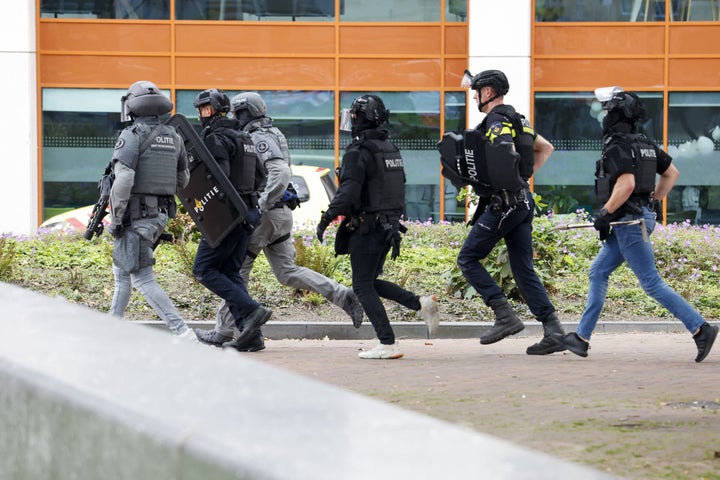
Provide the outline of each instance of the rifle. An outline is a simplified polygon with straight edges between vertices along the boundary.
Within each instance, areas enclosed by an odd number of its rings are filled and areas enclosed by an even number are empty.
[[[163,241],[171,243],[174,242],[175,238],[174,237],[171,233],[167,232],[163,232],[152,246],[152,247],[153,252]]]
[[[84,235],[85,240],[92,240],[93,236],[97,235],[98,237],[103,233],[104,227],[102,221],[107,214],[109,213],[107,209],[109,204],[110,191],[114,180],[114,174],[112,168],[112,161],[110,161],[106,167],[103,175],[98,182],[98,188],[100,191],[100,196],[94,207]]]
[[[642,229],[642,233],[643,239],[645,242],[649,241],[647,231],[645,227],[645,219],[637,219],[635,220],[617,221],[609,223],[611,226],[632,225],[640,225]],[[558,225],[550,230],[567,230],[581,228],[587,228],[594,227],[594,223],[572,223],[566,224]]]

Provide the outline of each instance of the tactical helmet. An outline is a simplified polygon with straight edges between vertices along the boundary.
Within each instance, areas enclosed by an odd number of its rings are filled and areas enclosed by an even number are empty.
[[[230,100],[226,93],[220,89],[212,88],[214,89],[208,89],[203,91],[198,94],[193,102],[193,106],[197,109],[204,105],[210,104],[217,112],[226,113],[230,111]]]
[[[255,92],[245,92],[235,95],[231,100],[231,110],[234,114],[240,110],[247,110],[251,118],[257,118],[265,116],[267,113],[267,106],[261,95]]]
[[[368,94],[356,98],[352,103],[349,112],[352,114],[356,114],[362,112],[369,121],[379,125],[389,120],[390,111],[386,109],[382,100],[379,96]]]
[[[609,114],[613,110],[621,111],[624,116],[629,119],[635,121],[645,119],[646,110],[644,104],[634,92],[618,91],[613,93],[612,97],[609,100],[602,103],[603,109],[607,110]]]
[[[509,83],[507,77],[502,71],[496,70],[485,70],[473,76],[471,82],[471,88],[474,90],[479,90],[485,86],[492,86],[498,96],[504,96],[509,90]]]
[[[149,81],[138,81],[131,85],[126,94],[121,99],[121,121],[125,122],[130,120],[134,117],[147,116],[158,116],[170,112],[173,108],[173,103],[169,98],[162,94],[156,85]]]

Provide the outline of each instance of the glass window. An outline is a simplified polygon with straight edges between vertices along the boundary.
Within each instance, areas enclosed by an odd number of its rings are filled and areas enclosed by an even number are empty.
[[[98,196],[97,182],[111,157],[117,136],[122,127],[120,120],[120,98],[127,90],[106,89],[102,90],[45,88],[42,93],[42,144],[43,220],[69,209],[95,204]]]
[[[287,138],[293,164],[324,167],[334,171],[335,165],[334,140],[334,94],[330,91],[258,91],[268,106],[268,116],[273,117],[273,124],[281,130]],[[197,110],[193,108],[193,102],[200,90],[189,91],[177,91],[177,111],[187,116],[190,121],[199,126]],[[240,91],[225,91],[231,99]]]
[[[720,161],[720,92],[675,92],[669,94],[668,127],[668,152],[673,158],[673,162],[681,174],[676,187],[669,193],[667,204],[667,222],[690,220],[694,223],[703,223],[720,224],[720,182],[715,175],[708,175],[708,172],[715,172]]]
[[[365,0],[347,2],[340,16],[342,21],[377,22],[440,22],[442,4],[437,0]],[[452,2],[455,9],[462,10],[456,3]],[[449,4],[448,11],[452,8]]]
[[[536,22],[587,22],[665,21],[665,1],[657,0],[607,0],[597,1],[575,0],[536,0]],[[676,6],[677,0],[673,4],[673,10]]]
[[[78,0],[74,1],[62,0],[41,0],[41,17],[50,18],[84,18],[137,19],[169,19],[169,0]]]
[[[535,130],[553,144],[555,151],[547,162],[534,176],[534,191],[542,196],[544,202],[557,214],[573,213],[578,209],[585,209],[588,213],[597,210],[600,206],[594,192],[594,182],[595,162],[599,158],[602,147],[602,128],[601,123],[605,113],[592,92],[562,93],[535,93]],[[662,94],[637,92],[647,108],[647,119],[639,126],[642,133],[662,145]]]
[[[223,20],[286,21],[335,21],[335,0],[234,0],[217,2],[209,0],[176,0],[176,18],[182,20]],[[344,8],[345,1],[341,0],[340,4],[341,12]]]
[[[446,21],[451,22],[463,22],[467,20],[467,0],[446,0],[447,9],[446,12]]]
[[[444,194],[440,186],[440,171],[437,144],[440,134],[440,101],[439,92],[342,92],[340,96],[340,108],[348,108],[357,96],[367,93],[372,93],[381,97],[387,109],[391,111],[389,120],[390,139],[400,150],[404,160],[406,179],[405,218],[424,221],[428,219],[439,220],[440,195]],[[350,132],[341,132],[340,145],[343,150],[350,142]]]
[[[466,110],[466,92],[445,92],[445,125],[444,132],[451,132],[462,134],[466,129]],[[456,222],[465,222],[465,201],[457,201],[458,191],[449,180],[442,178],[444,193],[444,220]]]
[[[717,21],[720,17],[720,10],[715,0],[672,0],[672,19],[678,21]]]

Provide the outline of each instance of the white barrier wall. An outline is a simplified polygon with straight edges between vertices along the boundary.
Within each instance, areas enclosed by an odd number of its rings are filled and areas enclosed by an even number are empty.
[[[0,234],[10,232],[23,234],[34,232],[37,226],[37,152],[37,131],[35,33],[35,2],[28,0],[3,2],[0,18],[0,64],[3,70],[0,76],[0,91],[3,99],[2,103],[3,113],[0,117],[0,144],[3,150],[0,160],[0,190],[3,196],[0,218]]]
[[[235,352],[188,344],[174,344],[168,332],[121,320],[75,305],[0,283],[0,302],[3,306],[0,328],[0,392],[0,479],[26,480],[244,479],[342,480],[391,479],[461,479],[466,478],[555,480],[559,478],[610,479],[607,475],[471,431],[272,367]]]

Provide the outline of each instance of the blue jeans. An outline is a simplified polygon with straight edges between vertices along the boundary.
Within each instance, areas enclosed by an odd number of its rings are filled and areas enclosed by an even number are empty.
[[[185,332],[188,328],[166,292],[160,287],[155,278],[152,265],[144,267],[131,274],[126,272],[117,266],[113,265],[115,287],[110,312],[112,316],[122,317],[127,307],[134,286],[152,307],[156,313],[172,332],[177,335]]]
[[[533,314],[538,320],[543,321],[555,312],[548,294],[533,268],[532,223],[534,215],[534,202],[531,195],[528,191],[527,196],[529,208],[521,203],[503,219],[503,213],[488,209],[478,218],[468,235],[459,253],[457,263],[467,281],[483,298],[486,304],[491,306],[497,303],[506,301],[505,294],[480,262],[489,255],[494,247],[501,239],[505,240],[511,272],[521,294]]]
[[[245,256],[251,233],[251,228],[258,224],[259,218],[258,210],[253,208],[248,211],[245,221],[250,227],[240,224],[226,236],[216,248],[211,248],[203,237],[198,247],[193,268],[193,274],[199,282],[226,302],[235,320],[239,330],[242,330],[242,321],[260,305],[250,297],[245,283],[239,273]]]
[[[698,329],[705,321],[689,303],[662,280],[657,270],[651,242],[643,239],[641,225],[613,226],[611,232],[591,266],[588,298],[586,306],[576,332],[580,337],[589,340],[595,328],[606,299],[609,276],[625,261],[637,278],[643,290],[680,320],[691,333]],[[646,231],[649,238],[656,225],[656,214],[643,207],[643,214],[627,215],[619,220],[623,221],[644,218]]]

